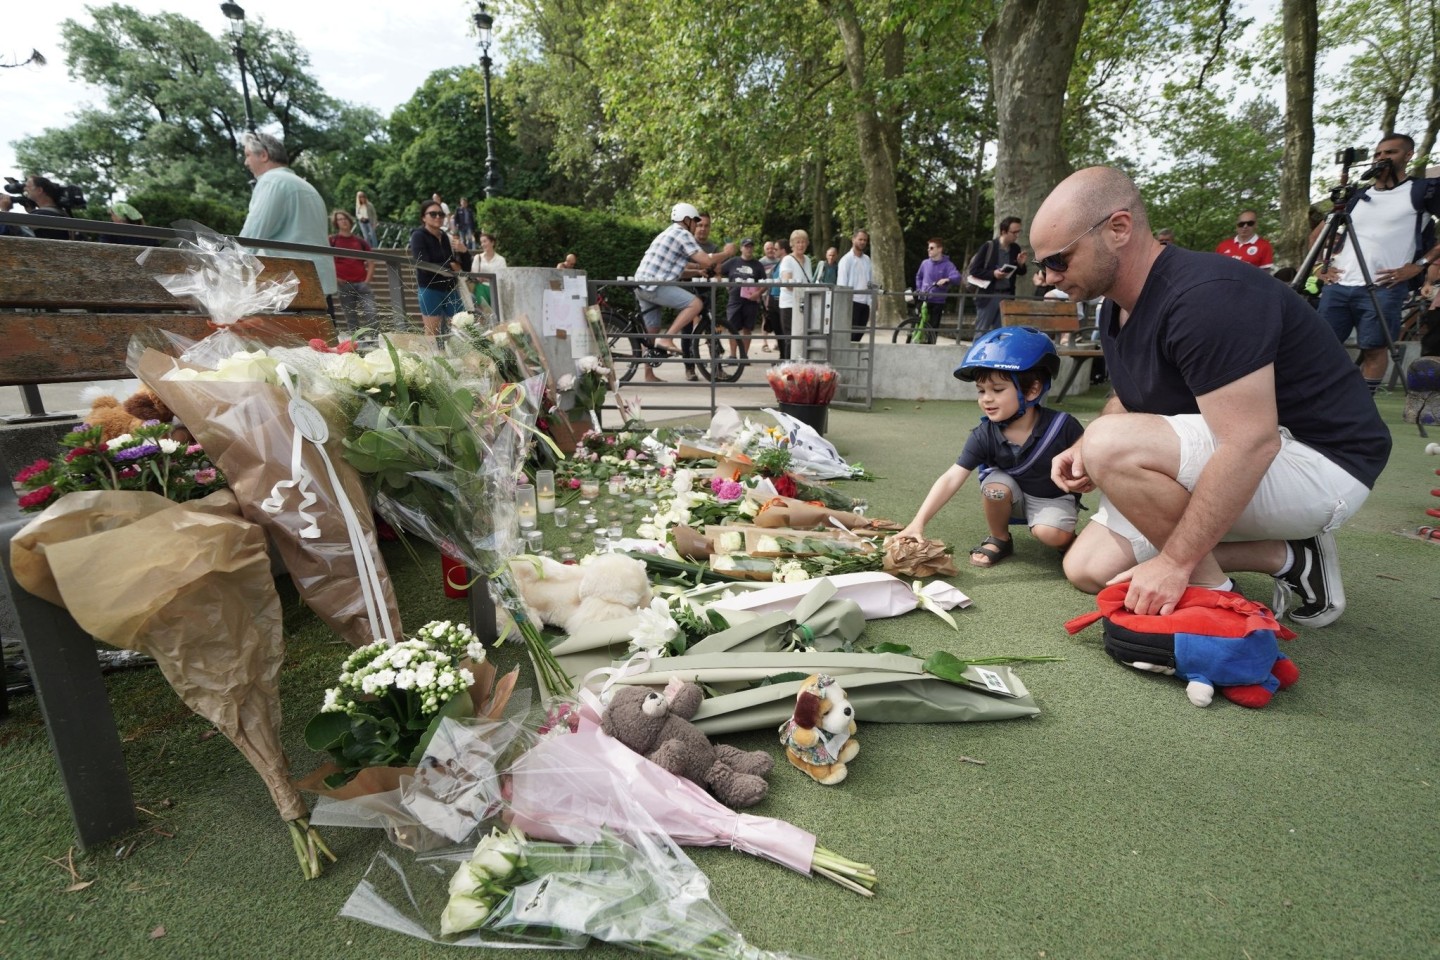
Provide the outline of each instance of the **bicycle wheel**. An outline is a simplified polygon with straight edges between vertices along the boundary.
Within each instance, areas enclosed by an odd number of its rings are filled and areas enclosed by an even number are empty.
[[[648,340],[642,334],[640,322],[635,315],[614,308],[606,307],[601,310],[602,322],[607,335],[617,379],[621,382],[628,382],[636,373],[645,355]]]
[[[733,382],[739,379],[743,371],[743,365],[738,357],[732,358],[726,356],[726,335],[729,331],[716,331],[709,317],[703,315],[696,323],[694,332],[704,337],[698,342],[700,355],[708,361],[698,364],[701,375],[714,382]]]
[[[909,343],[916,323],[916,319],[913,315],[900,322],[893,330],[892,337],[892,343]]]

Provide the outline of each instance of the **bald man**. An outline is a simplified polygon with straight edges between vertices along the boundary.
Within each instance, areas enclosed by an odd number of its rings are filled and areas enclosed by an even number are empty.
[[[1100,506],[1065,556],[1064,568],[1073,585],[1090,592],[1128,579],[1127,606],[1141,614],[1169,614],[1188,585],[1229,589],[1228,571],[1259,571],[1275,576],[1274,608],[1298,623],[1319,628],[1335,621],[1346,606],[1332,532],[1360,508],[1388,458],[1391,440],[1359,373],[1314,311],[1298,295],[1266,274],[1230,258],[1160,244],[1152,234],[1138,190],[1125,173],[1095,166],[1072,175],[1052,192],[1032,221],[1031,238],[1041,282],[1057,286],[1076,302],[1104,296],[1099,329],[1114,393],[1081,441],[1052,461],[1052,477],[1064,490],[1101,492]]]

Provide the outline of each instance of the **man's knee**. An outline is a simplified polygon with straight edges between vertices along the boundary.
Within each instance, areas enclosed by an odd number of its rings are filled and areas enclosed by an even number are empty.
[[[1085,593],[1096,594],[1101,590],[1112,575],[1098,569],[1094,563],[1094,559],[1073,545],[1062,560],[1062,566],[1066,577],[1073,586]]]

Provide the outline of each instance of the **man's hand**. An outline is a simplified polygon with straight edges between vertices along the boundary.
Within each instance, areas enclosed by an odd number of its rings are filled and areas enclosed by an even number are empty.
[[[1188,585],[1193,571],[1177,564],[1162,553],[1151,559],[1130,568],[1107,581],[1107,586],[1128,581],[1129,585],[1125,599],[1125,606],[1137,614],[1163,616],[1171,614]]]
[[[1417,276],[1424,269],[1417,263],[1411,262],[1396,268],[1378,271],[1375,278],[1378,285],[1392,287],[1408,281]]]
[[[1314,274],[1322,283],[1331,284],[1338,282],[1342,275],[1340,270],[1333,265],[1327,268],[1320,268],[1315,270]]]
[[[1086,472],[1081,451],[1081,443],[1078,442],[1052,459],[1051,479],[1055,484],[1068,492],[1084,494],[1095,489],[1095,485]]]
[[[1016,262],[1018,266],[1024,266],[1028,261],[1028,252],[1022,249],[1017,257]]]

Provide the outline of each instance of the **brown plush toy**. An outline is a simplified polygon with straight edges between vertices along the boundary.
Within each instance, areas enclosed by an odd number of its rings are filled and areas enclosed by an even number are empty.
[[[173,422],[175,415],[152,390],[142,386],[122,403],[111,395],[100,395],[92,401],[92,408],[85,421],[93,426],[97,425],[102,428],[101,439],[107,441],[129,432],[148,421],[155,420],[168,425]],[[171,433],[171,438],[184,443],[193,443],[193,436],[182,426],[176,426]]]
[[[621,686],[607,707],[602,719],[603,731],[673,774],[705,786],[722,802],[733,808],[750,807],[766,797],[769,784],[762,778],[773,768],[773,759],[763,751],[746,752],[725,744],[714,745],[700,729],[690,722],[703,700],[703,692],[697,684],[672,682],[663,693],[639,686]]]

